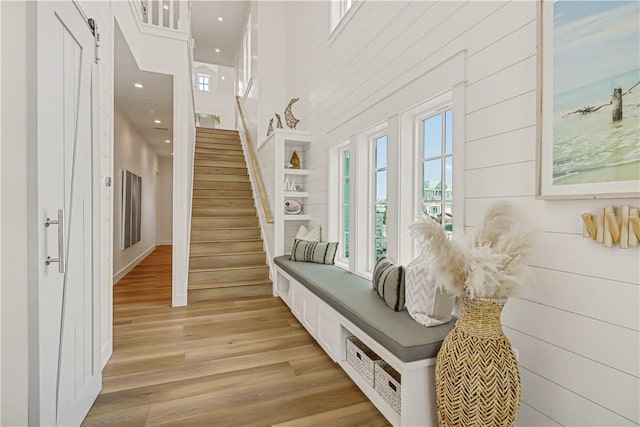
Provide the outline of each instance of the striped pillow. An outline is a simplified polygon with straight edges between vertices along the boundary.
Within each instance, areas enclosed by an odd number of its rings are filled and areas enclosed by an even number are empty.
[[[320,242],[295,239],[291,254],[289,260],[294,261],[300,261],[317,263],[322,264],[329,264],[333,265],[337,250],[338,242]]]
[[[374,289],[385,302],[387,306],[391,308],[395,311],[401,311],[405,309],[405,271],[403,266],[395,266],[388,258],[383,256],[377,260],[374,270],[372,281]]]

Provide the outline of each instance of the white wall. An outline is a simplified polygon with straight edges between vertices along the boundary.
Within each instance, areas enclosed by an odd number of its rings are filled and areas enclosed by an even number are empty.
[[[235,68],[225,66],[198,62],[194,62],[194,82],[196,86],[194,90],[195,104],[196,112],[212,113],[220,115],[221,123],[215,127],[225,129],[235,129]],[[204,92],[197,90],[197,75],[200,73],[210,75],[210,92]]]
[[[187,291],[190,233],[192,193],[192,178],[195,140],[194,108],[190,62],[192,49],[190,37],[185,34],[165,31],[141,26],[132,13],[130,2],[115,1],[110,3],[112,12],[118,23],[124,37],[140,69],[145,71],[149,71],[172,75],[174,83],[173,92],[174,131],[173,182],[174,191],[172,253],[172,306],[182,306],[187,304]]]
[[[0,405],[1,413],[0,425],[28,425],[28,340],[29,336],[28,321],[27,236],[27,48],[27,5],[22,2],[0,2],[1,15],[1,87],[2,126],[1,131],[1,224],[2,235],[1,282],[1,367],[0,371],[2,400]]]
[[[171,245],[172,241],[173,211],[173,160],[169,157],[158,157],[158,168],[159,172],[157,176],[157,245]]]
[[[135,129],[127,118],[115,107],[114,112],[114,207],[113,217],[114,221],[113,236],[114,284],[155,249],[157,239],[156,232],[156,217],[157,203],[156,172],[158,168],[157,156],[151,147]],[[142,220],[141,241],[122,251],[121,220],[122,198],[122,170],[128,170],[142,178]]]
[[[300,128],[311,130],[315,138],[306,155],[307,167],[312,170],[306,186],[313,195],[304,207],[325,230],[327,226],[327,191],[328,149],[365,129],[439,93],[450,79],[443,65],[462,60],[465,125],[459,132],[465,134],[465,195],[464,226],[473,229],[488,205],[497,199],[507,199],[531,213],[532,223],[540,229],[537,249],[531,262],[536,281],[521,298],[511,299],[502,315],[506,333],[519,350],[522,381],[522,404],[518,423],[522,425],[629,425],[640,422],[638,367],[639,354],[640,276],[637,250],[608,249],[583,239],[579,213],[592,212],[606,204],[640,204],[640,200],[582,201],[538,201],[534,199],[536,127],[536,2],[363,2],[338,36],[329,37],[329,2],[292,2],[287,4],[286,98],[300,97],[295,114],[301,119]],[[258,108],[247,108],[250,124],[260,121]],[[389,181],[390,191],[402,192],[402,183]],[[267,85],[271,76],[262,76],[260,84]]]
[[[275,184],[274,154],[273,145],[260,147],[265,139],[270,118],[274,118],[273,127],[276,128],[275,112],[280,114],[285,127],[284,111],[287,101],[286,91],[287,69],[287,3],[280,1],[271,1],[267,2],[252,2],[249,9],[252,21],[251,38],[252,83],[243,105],[250,137],[255,148],[267,196],[272,212],[282,207],[274,206]],[[269,254],[274,252],[274,224],[263,224],[262,235]],[[240,46],[237,55],[237,68],[241,66],[242,47]]]

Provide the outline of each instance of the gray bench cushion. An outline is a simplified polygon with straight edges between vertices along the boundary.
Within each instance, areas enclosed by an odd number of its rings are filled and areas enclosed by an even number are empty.
[[[378,297],[368,280],[337,267],[333,266],[302,262],[288,261],[288,255],[274,258],[275,263],[290,275],[402,361],[409,362],[436,357],[443,340],[455,322],[455,317],[449,323],[433,327],[424,327],[412,319],[406,311],[396,312],[386,306],[383,300]]]

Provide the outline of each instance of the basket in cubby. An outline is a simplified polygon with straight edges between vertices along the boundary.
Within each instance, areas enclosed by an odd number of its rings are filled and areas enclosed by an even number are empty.
[[[374,368],[375,362],[381,360],[381,359],[374,351],[367,347],[364,343],[354,336],[349,336],[346,340],[346,351],[347,361],[360,375],[370,387],[374,388]]]
[[[374,373],[374,388],[381,397],[393,408],[396,413],[400,414],[401,406],[401,375],[387,363],[382,360],[375,362]]]

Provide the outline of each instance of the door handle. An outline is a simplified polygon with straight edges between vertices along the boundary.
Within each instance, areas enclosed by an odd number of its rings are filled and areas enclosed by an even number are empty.
[[[49,265],[54,262],[58,262],[58,269],[59,273],[65,273],[65,262],[64,258],[65,250],[65,243],[64,214],[64,209],[58,209],[58,220],[52,220],[48,217],[45,221],[45,227],[49,227],[51,225],[58,225],[58,258],[53,258],[48,255],[44,264]]]

